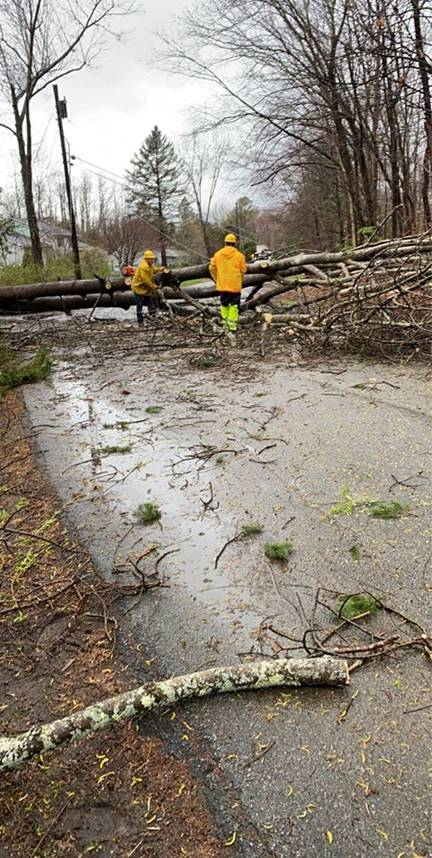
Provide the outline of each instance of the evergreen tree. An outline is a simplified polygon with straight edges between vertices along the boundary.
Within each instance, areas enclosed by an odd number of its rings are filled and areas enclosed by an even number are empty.
[[[173,144],[162,133],[158,126],[154,127],[131,161],[131,167],[127,174],[127,180],[130,187],[128,202],[133,205],[135,213],[146,219],[159,230],[160,238],[162,263],[166,265],[165,237],[168,230],[168,222],[177,211],[178,199],[181,193],[180,182],[180,168]]]

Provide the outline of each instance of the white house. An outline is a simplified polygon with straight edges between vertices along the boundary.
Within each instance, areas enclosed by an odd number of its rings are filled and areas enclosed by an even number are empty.
[[[71,243],[70,232],[66,229],[60,227],[45,221],[38,221],[41,239],[42,247],[44,255],[61,255],[71,252]],[[27,221],[23,219],[14,219],[14,231],[8,241],[8,249],[2,262],[6,265],[18,265],[23,262],[25,251],[31,251],[30,231]],[[79,250],[86,250],[91,249],[91,246],[79,241]]]

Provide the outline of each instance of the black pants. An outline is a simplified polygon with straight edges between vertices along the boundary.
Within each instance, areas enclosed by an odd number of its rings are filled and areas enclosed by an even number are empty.
[[[137,318],[138,322],[143,321],[143,308],[144,306],[148,308],[148,312],[150,316],[155,315],[157,307],[157,299],[152,296],[141,295],[135,292],[135,297],[137,313]]]
[[[235,305],[240,306],[241,292],[237,292],[219,291],[218,293],[220,300],[222,306],[226,306]]]

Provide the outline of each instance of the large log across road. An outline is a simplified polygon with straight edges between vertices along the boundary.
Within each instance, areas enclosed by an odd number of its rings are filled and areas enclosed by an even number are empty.
[[[116,278],[110,281],[110,288],[105,288],[103,279],[99,280],[95,278],[85,280],[59,281],[12,286],[0,286],[0,309],[11,302],[30,301],[39,298],[78,296],[84,297],[90,295],[96,296],[101,293],[109,296],[110,292],[117,293],[130,292],[130,285],[126,284],[123,278]],[[185,287],[185,291],[194,298],[206,298],[216,295],[215,286],[210,282],[195,284]],[[244,286],[253,286],[266,282],[269,278],[268,274],[261,273],[245,276]],[[163,293],[168,300],[175,297],[175,291],[166,286]],[[175,277],[182,282],[186,279],[197,279],[193,277],[180,279],[176,270]]]
[[[397,265],[399,259],[408,258],[414,265],[423,264],[423,254],[432,254],[432,236],[424,235],[367,245],[347,251],[311,253],[303,253],[270,262],[259,262],[248,265],[244,283],[246,287],[258,287],[275,278],[289,277],[301,274],[307,277],[312,273],[321,284],[333,282],[334,287],[353,274],[353,269],[361,270],[367,268],[371,262],[385,265],[389,259]],[[75,309],[93,306],[99,295],[99,306],[110,306],[111,299],[116,306],[130,307],[132,299],[129,285],[125,283],[123,278],[116,278],[110,282],[95,276],[95,279],[64,281],[0,287],[0,313],[45,312],[47,306],[52,305],[51,309]],[[178,292],[169,286],[171,276],[179,283],[203,279],[207,282],[187,285],[184,291],[192,298],[209,298],[216,294],[213,284],[208,282],[209,276],[208,264],[173,269],[172,274],[158,275],[164,285],[164,295],[168,300],[178,298]],[[42,299],[57,298],[59,303],[49,301],[47,305]],[[120,301],[123,292],[126,300]],[[32,307],[28,302],[34,302]]]

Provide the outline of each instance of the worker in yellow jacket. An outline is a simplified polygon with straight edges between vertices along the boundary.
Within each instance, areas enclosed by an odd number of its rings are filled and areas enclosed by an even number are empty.
[[[159,286],[155,281],[155,275],[162,269],[155,267],[156,257],[152,250],[146,250],[142,259],[132,278],[131,287],[135,297],[136,304],[138,325],[143,325],[143,306],[148,307],[148,312],[151,317],[155,315],[158,306],[157,293]]]
[[[237,248],[237,237],[231,233],[225,236],[225,246],[215,253],[210,263],[209,270],[212,278],[215,282],[221,303],[220,312],[223,326],[225,331],[235,333],[238,325],[240,301],[244,275],[247,269],[245,256]]]

